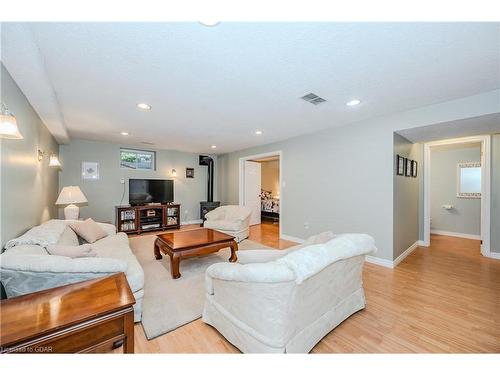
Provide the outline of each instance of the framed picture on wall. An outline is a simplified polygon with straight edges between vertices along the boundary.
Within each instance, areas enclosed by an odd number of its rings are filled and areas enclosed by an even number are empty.
[[[405,176],[409,177],[410,175],[411,177],[412,160],[407,158],[405,158]]]
[[[99,163],[97,162],[91,162],[86,161],[82,162],[82,179],[85,180],[98,180],[100,179],[99,170]]]
[[[397,169],[396,171],[397,175],[404,175],[405,167],[405,161],[403,157],[399,155],[397,155]]]
[[[194,178],[194,168],[186,168],[186,178]]]
[[[411,168],[411,176],[413,177],[417,177],[417,171],[418,165],[417,161],[413,160],[412,159]]]

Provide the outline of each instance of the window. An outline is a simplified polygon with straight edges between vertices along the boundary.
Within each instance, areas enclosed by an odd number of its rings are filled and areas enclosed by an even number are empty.
[[[136,169],[151,170],[155,170],[155,152],[151,151],[140,150],[126,149],[120,149],[120,167],[126,169]]]

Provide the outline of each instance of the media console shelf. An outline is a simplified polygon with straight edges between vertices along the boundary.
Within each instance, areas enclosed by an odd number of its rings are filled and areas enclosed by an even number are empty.
[[[180,229],[180,204],[167,204],[165,205],[122,206],[116,206],[116,224],[118,232],[133,233],[141,234],[141,232],[174,229]]]

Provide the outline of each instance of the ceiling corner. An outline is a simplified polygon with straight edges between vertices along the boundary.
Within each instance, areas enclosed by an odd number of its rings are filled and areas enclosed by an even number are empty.
[[[2,23],[2,61],[8,71],[29,102],[49,131],[54,137],[59,144],[66,144],[70,142],[70,138],[60,109],[56,94],[47,73],[44,62],[39,49],[34,38],[30,25],[26,23]]]

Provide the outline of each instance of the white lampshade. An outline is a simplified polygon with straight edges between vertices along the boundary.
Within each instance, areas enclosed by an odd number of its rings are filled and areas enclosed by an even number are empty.
[[[22,139],[23,137],[19,131],[15,117],[3,107],[0,116],[0,138],[13,139]]]
[[[53,154],[51,156],[50,154],[49,165],[51,167],[61,167],[61,165],[57,155]]]
[[[78,186],[65,186],[61,191],[56,202],[56,205],[80,204],[83,204],[89,202],[81,190]]]

